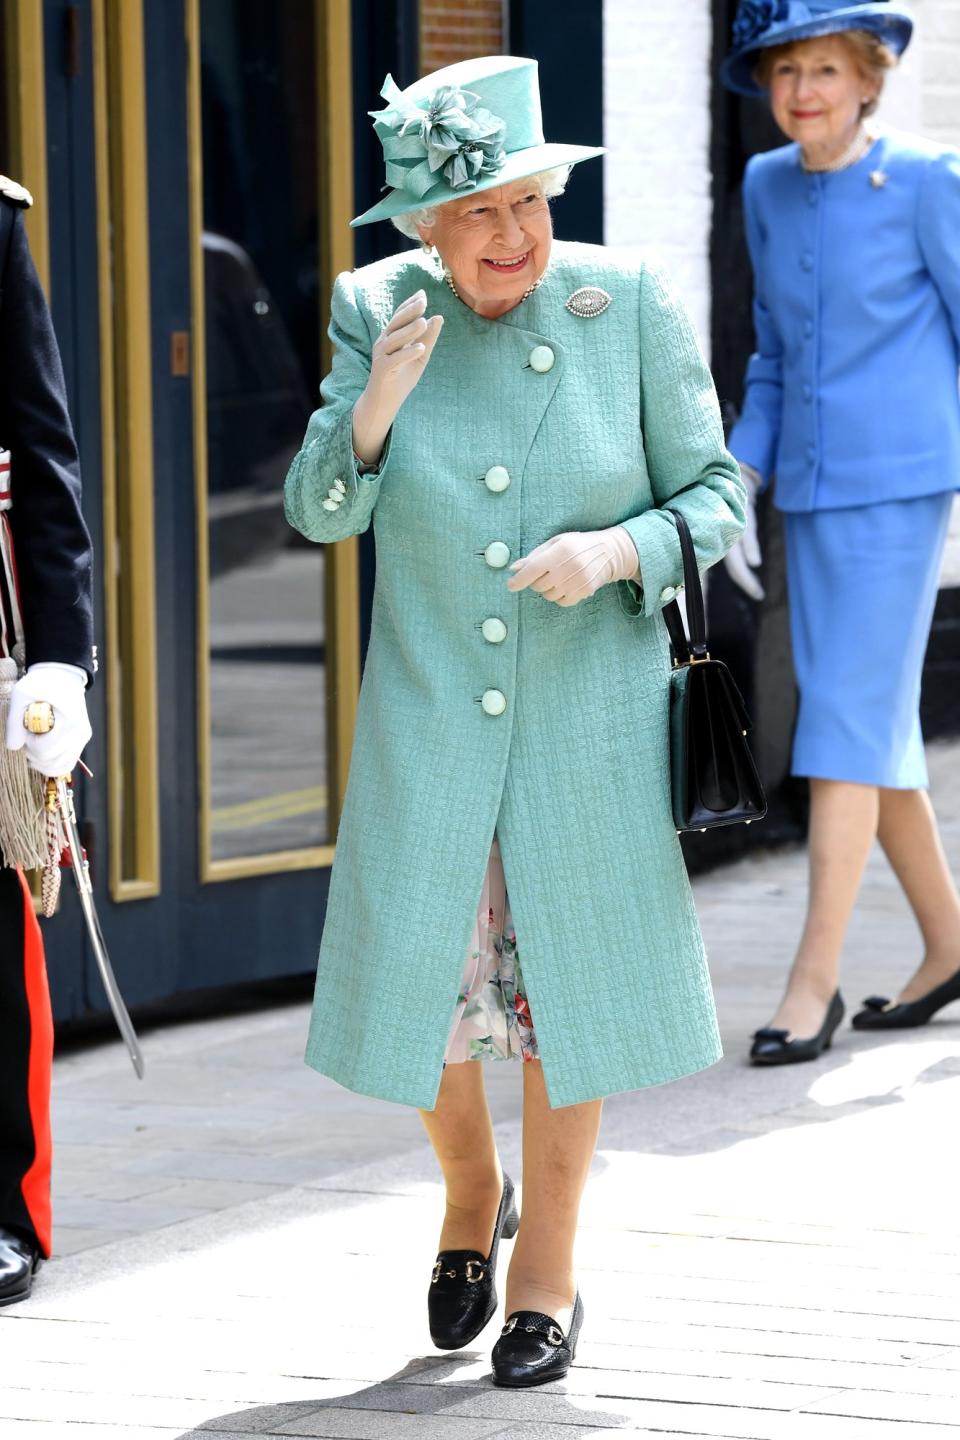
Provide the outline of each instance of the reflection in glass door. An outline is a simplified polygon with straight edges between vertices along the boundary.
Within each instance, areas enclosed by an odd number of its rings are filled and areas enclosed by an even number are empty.
[[[319,383],[318,199],[316,6],[313,0],[286,0],[276,5],[251,5],[245,0],[198,0],[202,216],[203,328],[205,332],[207,620],[205,638],[208,684],[208,857],[213,866],[327,846],[330,841],[323,551],[295,536],[283,519],[282,481],[299,446]]]

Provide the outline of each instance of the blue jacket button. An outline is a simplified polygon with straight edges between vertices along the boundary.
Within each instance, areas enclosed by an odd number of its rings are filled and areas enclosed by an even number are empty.
[[[495,717],[502,715],[507,707],[507,702],[503,693],[495,689],[490,689],[484,692],[481,702],[484,713],[490,716]]]
[[[484,482],[490,492],[498,494],[507,490],[511,483],[511,478],[507,469],[501,465],[494,465],[485,473]]]
[[[553,350],[548,345],[541,345],[534,348],[529,354],[529,365],[536,373],[547,373],[553,368],[556,356]]]

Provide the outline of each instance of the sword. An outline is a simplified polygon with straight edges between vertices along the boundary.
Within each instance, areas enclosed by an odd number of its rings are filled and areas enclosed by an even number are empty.
[[[144,1078],[145,1067],[140,1045],[111,964],[96,909],[87,855],[80,841],[75,810],[71,776],[47,777],[45,805],[48,812],[58,812],[66,839],[80,903],[94,955],[110,1007],[138,1078]],[[53,726],[53,709],[47,702],[33,702],[24,713],[24,726],[34,734],[47,733]]]

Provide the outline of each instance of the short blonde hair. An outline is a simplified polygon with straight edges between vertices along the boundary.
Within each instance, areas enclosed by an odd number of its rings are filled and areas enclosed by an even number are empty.
[[[406,237],[415,241],[420,242],[419,227],[429,228],[435,223],[436,213],[440,206],[431,206],[401,215],[391,217],[393,225]],[[564,193],[572,165],[564,165],[543,171],[529,177],[531,182],[538,182],[546,199],[553,199]]]
[[[866,118],[876,111],[887,73],[897,66],[898,58],[894,51],[874,34],[863,30],[854,29],[838,32],[836,36],[846,44],[863,78],[877,85],[877,95],[868,100],[862,107],[861,118]],[[769,89],[775,65],[783,57],[821,37],[814,37],[773,46],[763,49],[754,72],[754,79],[765,89]]]

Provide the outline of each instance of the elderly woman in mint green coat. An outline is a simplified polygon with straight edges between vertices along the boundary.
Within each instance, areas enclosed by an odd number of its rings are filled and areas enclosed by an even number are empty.
[[[535,1384],[566,1372],[581,1323],[571,1247],[603,1095],[662,1083],[713,1064],[721,1055],[705,956],[669,801],[668,643],[660,610],[682,587],[681,556],[667,501],[687,517],[702,568],[717,562],[742,531],[744,489],[724,442],[713,385],[684,312],[659,270],[594,246],[553,243],[548,198],[591,149],[542,143],[535,62],[496,56],[451,67],[400,92],[388,82],[378,122],[392,191],[359,222],[394,216],[423,246],[337,279],[332,301],[333,368],[286,484],[289,521],[308,538],[328,544],[374,527],[378,560],[372,627],[321,952],[307,1062],[351,1089],[421,1108],[447,1182],[447,1210],[430,1295],[431,1334],[444,1349],[469,1343],[493,1314],[496,1243],[517,1229],[512,1185],[499,1168],[477,1057],[521,1057],[525,1083],[524,1214],[507,1284],[510,1319],[494,1353],[494,1378],[503,1385]]]

